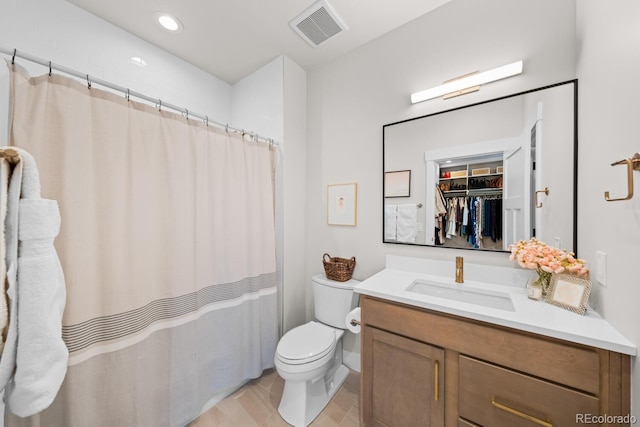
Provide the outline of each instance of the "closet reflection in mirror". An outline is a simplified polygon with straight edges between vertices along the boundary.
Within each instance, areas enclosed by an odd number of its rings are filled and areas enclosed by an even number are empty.
[[[571,251],[576,250],[576,180],[577,120],[575,112],[577,84],[575,80],[383,126],[383,171],[411,170],[411,197],[384,197],[383,242],[496,251],[506,251],[511,243],[534,237],[550,245]]]

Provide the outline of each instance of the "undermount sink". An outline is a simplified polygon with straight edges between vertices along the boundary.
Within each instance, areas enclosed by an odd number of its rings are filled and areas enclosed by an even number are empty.
[[[510,295],[508,293],[468,287],[463,284],[459,284],[453,285],[420,279],[413,282],[407,289],[408,291],[430,296],[478,305],[498,309],[510,311],[515,311]]]

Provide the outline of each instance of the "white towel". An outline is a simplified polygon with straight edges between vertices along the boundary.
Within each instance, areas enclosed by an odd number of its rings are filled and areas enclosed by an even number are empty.
[[[8,279],[9,284],[8,295],[11,303],[9,328],[6,345],[0,361],[0,388],[6,384],[5,397],[8,410],[21,417],[33,415],[48,407],[54,399],[66,374],[68,351],[62,339],[62,319],[66,298],[64,276],[53,243],[60,230],[60,217],[57,202],[40,198],[40,184],[36,164],[31,155],[19,149],[21,159],[15,166],[9,182],[8,205],[6,227]]]
[[[385,241],[395,241],[397,238],[396,228],[397,226],[397,205],[384,205],[384,237]]]
[[[398,205],[397,210],[397,225],[396,229],[398,242],[409,243],[415,243],[417,232],[417,204],[407,204],[405,205]]]

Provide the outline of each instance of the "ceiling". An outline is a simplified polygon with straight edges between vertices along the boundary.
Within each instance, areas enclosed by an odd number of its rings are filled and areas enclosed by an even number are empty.
[[[235,83],[281,55],[286,55],[307,71],[322,65],[446,3],[451,0],[328,0],[330,5],[349,28],[316,48],[309,45],[290,28],[289,22],[315,2],[314,0],[67,0],[75,5],[173,54],[230,84]],[[183,31],[172,34],[161,28],[154,20],[154,12],[169,12],[178,18],[184,25]]]

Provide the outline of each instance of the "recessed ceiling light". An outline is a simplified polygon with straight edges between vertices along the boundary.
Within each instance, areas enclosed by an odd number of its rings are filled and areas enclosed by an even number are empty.
[[[147,65],[145,61],[141,58],[136,56],[136,57],[129,58],[132,63],[141,67],[145,67]]]
[[[179,19],[172,15],[168,13],[162,12],[156,12],[154,15],[156,22],[163,28],[171,32],[177,33],[182,31],[183,26]]]

